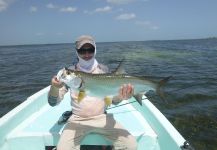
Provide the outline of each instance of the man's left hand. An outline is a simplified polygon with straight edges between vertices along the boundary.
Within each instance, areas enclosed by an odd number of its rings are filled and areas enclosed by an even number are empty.
[[[125,100],[129,99],[133,96],[134,92],[134,88],[132,84],[128,83],[130,84],[125,84],[120,87],[118,96],[120,100]]]

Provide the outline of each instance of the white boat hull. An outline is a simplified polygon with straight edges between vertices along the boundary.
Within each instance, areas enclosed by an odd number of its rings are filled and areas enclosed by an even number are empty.
[[[66,94],[64,99],[62,103],[56,107],[52,107],[48,104],[47,99],[47,94],[50,88],[49,86],[44,89],[31,96],[25,101],[0,119],[0,150],[45,150],[49,146],[53,146],[57,145],[60,135],[65,125],[58,125],[57,122],[64,111],[71,110],[69,93]],[[165,117],[149,100],[143,100],[143,106],[141,106],[137,103],[130,104],[108,110],[108,113],[113,113],[116,120],[122,124],[132,135],[136,137],[138,144],[138,150],[181,150],[185,140],[180,134]],[[105,140],[100,135],[94,134],[87,135],[82,141],[80,145],[108,145],[112,144]],[[120,104],[126,103],[129,101],[125,101]],[[134,99],[129,100],[134,102]]]

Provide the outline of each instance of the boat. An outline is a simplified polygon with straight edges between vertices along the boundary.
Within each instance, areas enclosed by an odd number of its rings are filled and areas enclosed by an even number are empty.
[[[66,124],[59,124],[58,121],[64,112],[71,110],[69,91],[65,96],[63,101],[57,107],[52,107],[48,104],[47,97],[50,86],[48,86],[29,97],[22,103],[2,117],[0,120],[0,150],[49,150],[57,145],[60,135],[65,125]],[[125,127],[136,138],[138,146],[137,150],[190,150],[191,148],[188,142],[183,137],[166,118],[145,96],[142,102],[142,106],[132,98],[127,101],[122,101],[119,105],[111,106],[107,111],[107,113],[113,113],[115,119]],[[92,133],[85,136],[81,143],[82,146],[87,145],[113,145],[111,143],[98,134]]]

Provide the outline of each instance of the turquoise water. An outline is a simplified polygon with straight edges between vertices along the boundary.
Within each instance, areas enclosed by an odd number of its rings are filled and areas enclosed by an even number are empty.
[[[99,62],[106,64],[111,70],[115,68],[121,59],[125,59],[124,64],[126,71],[132,75],[165,77],[166,76],[173,76],[164,89],[166,96],[167,104],[152,93],[149,93],[149,98],[156,106],[171,122],[184,137],[198,150],[216,150],[217,144],[217,55],[217,39],[204,39],[202,40],[158,41],[131,42],[97,43],[97,58]],[[73,48],[73,44],[54,44],[50,45],[35,45],[13,46],[0,46],[0,81],[0,117],[22,102],[29,96],[50,84],[51,77],[56,74],[58,70],[77,61]]]

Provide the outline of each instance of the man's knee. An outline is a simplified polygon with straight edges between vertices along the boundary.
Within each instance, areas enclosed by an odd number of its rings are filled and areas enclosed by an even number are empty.
[[[80,146],[73,147],[65,145],[59,145],[58,143],[57,148],[57,150],[80,150]]]
[[[137,143],[136,139],[132,136],[128,136],[130,137],[125,138],[127,137],[122,138],[118,139],[120,140],[120,143],[118,142],[115,144],[114,145],[115,148],[113,149],[119,149],[132,150],[136,150],[137,148]]]
[[[130,139],[126,144],[125,142],[127,149],[128,150],[136,150],[137,148],[137,144],[136,139]]]

